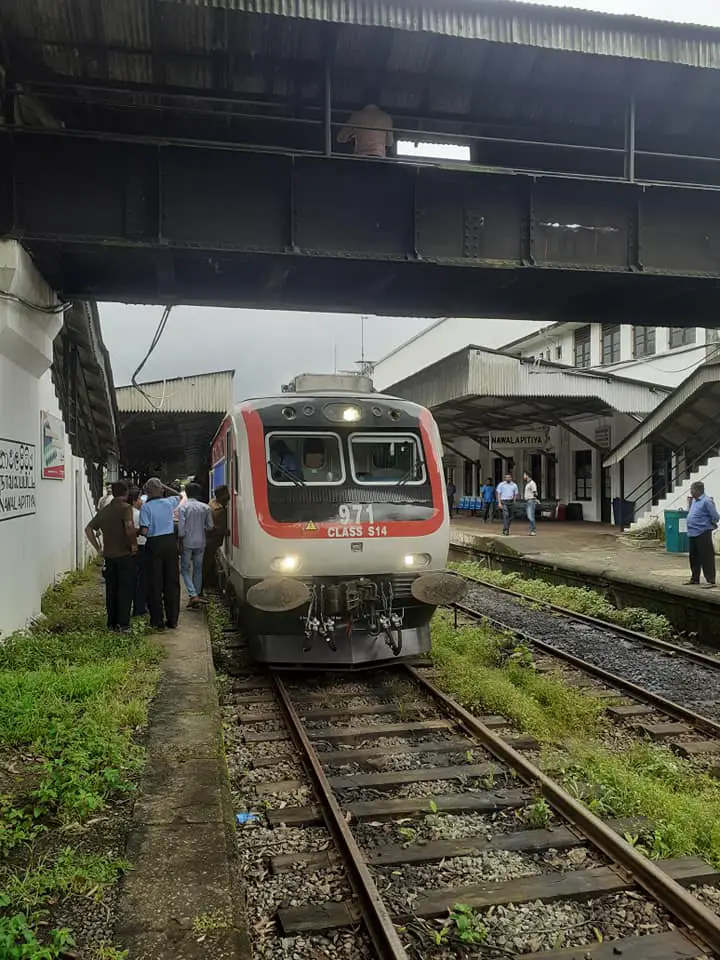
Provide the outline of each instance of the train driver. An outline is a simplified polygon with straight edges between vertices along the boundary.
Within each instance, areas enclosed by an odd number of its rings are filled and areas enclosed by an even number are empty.
[[[303,479],[307,482],[325,482],[332,481],[333,477],[326,461],[325,445],[323,441],[319,439],[309,439],[305,441],[303,453]]]

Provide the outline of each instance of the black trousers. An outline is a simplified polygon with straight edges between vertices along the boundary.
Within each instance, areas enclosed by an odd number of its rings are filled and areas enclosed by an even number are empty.
[[[146,548],[148,583],[148,604],[152,626],[157,628],[165,625],[174,628],[178,624],[180,605],[180,591],[178,545],[175,534],[166,535],[148,538]]]
[[[105,558],[106,607],[107,611],[107,624],[110,629],[129,627],[132,606],[136,563],[134,556],[129,555],[121,558]]]
[[[716,569],[714,549],[711,530],[698,536],[688,537],[689,549],[689,559],[691,570],[691,578],[693,582],[699,582],[701,569],[708,583],[716,583]]]
[[[134,588],[133,605],[132,612],[134,616],[142,616],[146,614],[148,607],[148,558],[146,545],[139,545],[136,560],[136,568]]]
[[[487,501],[483,503],[483,514],[484,520],[486,523],[489,519],[491,522],[494,518],[494,501]]]

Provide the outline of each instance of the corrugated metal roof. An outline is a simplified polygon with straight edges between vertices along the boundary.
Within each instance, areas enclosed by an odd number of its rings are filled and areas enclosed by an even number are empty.
[[[420,4],[399,0],[169,0],[174,3],[204,8],[219,8],[243,12],[441,34],[449,36],[593,54],[681,64],[715,69],[720,67],[720,29],[660,21],[637,17],[599,13],[497,0],[478,0],[474,3],[452,3]]]
[[[555,420],[563,419],[566,407],[569,415],[596,413],[604,410],[647,415],[662,401],[668,391],[664,388],[604,373],[582,372],[562,365],[544,362],[535,364],[504,353],[472,345],[426,368],[411,377],[387,388],[387,393],[399,395],[434,410],[460,404],[474,403],[476,399],[487,401],[488,411],[496,400],[513,400],[527,421],[549,416],[544,404],[533,405],[533,401],[557,400],[558,404],[553,414]],[[482,425],[481,411],[478,407],[478,427]],[[503,404],[495,406],[501,414]]]
[[[610,467],[620,462],[639,446],[661,433],[666,426],[680,417],[684,409],[699,401],[703,388],[720,383],[720,363],[701,365],[640,424],[616,447],[604,462],[604,467]],[[708,443],[717,438],[716,416],[717,406],[715,397],[708,412],[703,412],[703,422],[710,416],[708,426],[710,439]],[[677,432],[682,439],[678,446],[692,437],[692,424],[700,421],[689,409],[689,424],[683,423]],[[701,438],[700,447],[705,442]]]
[[[234,369],[210,373],[144,383],[139,384],[152,403],[132,385],[116,388],[116,394],[118,409],[121,413],[211,413],[224,414],[233,406],[233,394]]]

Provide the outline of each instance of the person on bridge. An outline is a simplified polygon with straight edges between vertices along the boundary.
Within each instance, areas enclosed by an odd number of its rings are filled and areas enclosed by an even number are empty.
[[[181,566],[182,575],[189,597],[188,607],[193,610],[201,605],[200,596],[203,585],[203,562],[207,541],[207,535],[213,528],[212,512],[208,505],[199,500],[201,489],[199,484],[192,482],[186,486],[187,499],[180,505],[178,532],[180,544]]]
[[[689,560],[691,571],[691,578],[686,585],[699,585],[701,568],[707,582],[704,586],[710,588],[716,586],[716,564],[712,534],[720,522],[720,516],[712,498],[706,495],[703,481],[696,481],[691,486],[689,501],[689,512],[687,518],[687,531],[689,550]]]
[[[499,484],[496,491],[498,505],[502,512],[503,526],[503,536],[509,536],[512,519],[512,511],[514,500],[518,497],[519,493],[518,487],[514,482],[511,474],[507,474],[504,481]]]
[[[180,602],[180,589],[177,541],[175,536],[173,515],[180,502],[180,494],[171,488],[165,486],[159,478],[153,477],[146,482],[145,488],[148,498],[140,510],[140,533],[147,538],[146,546],[148,566],[148,602],[151,624],[154,629],[161,630],[166,626],[174,630],[178,625]]]
[[[376,104],[368,104],[362,109],[353,113],[346,124],[340,131],[337,138],[338,143],[342,144],[353,141],[354,145],[354,152],[355,156],[377,157],[386,158],[388,150],[394,143],[392,118]]]
[[[111,484],[112,500],[96,514],[85,529],[86,537],[95,550],[104,557],[105,569],[107,625],[110,630],[129,631],[135,578],[137,546],[136,533],[131,507],[128,501],[128,488],[125,482],[119,481]],[[98,530],[102,535],[102,549],[97,538]]]

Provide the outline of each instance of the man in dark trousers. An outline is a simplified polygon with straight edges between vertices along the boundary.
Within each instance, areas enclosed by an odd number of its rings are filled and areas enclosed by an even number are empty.
[[[713,500],[705,494],[704,484],[700,481],[692,483],[690,494],[689,512],[687,518],[687,532],[689,547],[689,559],[691,571],[691,578],[687,585],[699,585],[701,569],[707,582],[703,586],[710,588],[716,586],[716,566],[712,533],[720,521],[720,516]]]
[[[151,624],[154,629],[161,630],[165,628],[175,629],[178,623],[180,606],[180,592],[178,546],[174,528],[174,512],[180,502],[180,493],[166,486],[159,478],[154,477],[148,480],[144,487],[148,498],[140,510],[140,533],[147,538],[146,549],[148,580],[148,602]]]
[[[129,631],[134,589],[137,547],[136,533],[131,506],[128,502],[128,488],[126,483],[119,481],[111,484],[112,500],[98,512],[85,529],[86,537],[97,552],[104,557],[105,569],[107,619],[108,628],[124,632]],[[97,538],[98,530],[102,535],[102,547]]]

